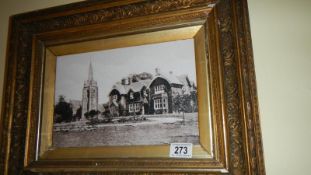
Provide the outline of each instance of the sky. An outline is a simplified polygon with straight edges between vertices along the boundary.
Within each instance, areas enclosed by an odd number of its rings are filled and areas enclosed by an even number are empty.
[[[55,103],[57,103],[59,95],[64,95],[67,101],[72,100],[82,100],[82,95],[83,83],[88,77],[88,71],[90,62],[92,63],[93,69],[93,77],[96,82],[97,80],[99,104],[107,102],[109,93],[115,83],[128,76],[129,74],[147,72],[155,75],[155,68],[159,68],[161,73],[168,74],[171,70],[174,75],[180,75],[187,74],[190,80],[196,82],[195,64],[194,43],[193,39],[188,39],[186,40],[182,40],[160,43],[107,50],[62,56],[57,56],[57,59],[55,93]]]

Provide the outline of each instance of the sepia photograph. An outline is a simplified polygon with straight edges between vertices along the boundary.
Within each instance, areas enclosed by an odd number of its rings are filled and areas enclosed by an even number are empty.
[[[197,86],[194,43],[193,39],[182,40],[151,44],[84,53],[57,57],[53,133],[53,147],[80,147],[113,146],[160,145],[174,143],[186,143],[199,144]]]

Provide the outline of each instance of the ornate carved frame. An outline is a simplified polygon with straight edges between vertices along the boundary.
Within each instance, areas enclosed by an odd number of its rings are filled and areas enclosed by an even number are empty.
[[[13,16],[10,22],[10,30],[6,64],[6,73],[0,130],[0,170],[1,174],[95,174],[122,173],[126,174],[155,173],[178,173],[182,174],[193,173],[245,175],[250,174],[265,174],[255,77],[247,5],[247,0],[125,0],[115,1],[111,0],[101,1],[96,0],[71,4]],[[203,25],[208,34],[206,41],[206,53],[208,66],[210,95],[212,115],[218,116],[218,120],[214,124],[215,131],[220,132],[222,136],[215,138],[216,142],[215,147],[217,155],[212,159],[204,159],[184,160],[163,158],[149,159],[121,158],[104,159],[36,161],[36,144],[38,119],[33,116],[38,116],[40,103],[40,98],[32,98],[32,92],[39,92],[42,84],[42,72],[44,68],[44,59],[35,59],[44,57],[43,48],[61,43],[75,42],[154,31],[186,26]]]

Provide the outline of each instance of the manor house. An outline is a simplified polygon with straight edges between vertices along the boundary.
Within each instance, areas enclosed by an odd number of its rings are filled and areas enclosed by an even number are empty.
[[[193,112],[197,110],[197,102],[196,87],[194,82],[190,80],[187,75],[181,75],[177,76],[170,72],[167,74],[161,73],[159,69],[156,69],[154,77],[152,74],[144,72],[139,74],[132,74],[122,79],[114,84],[109,94],[109,100],[108,104],[109,106],[110,112],[123,116],[135,114],[139,115],[142,114],[158,114],[178,112],[180,111],[180,108],[173,104],[176,104],[177,96],[183,96],[187,95],[191,98],[188,99],[191,107],[191,111],[186,112]]]

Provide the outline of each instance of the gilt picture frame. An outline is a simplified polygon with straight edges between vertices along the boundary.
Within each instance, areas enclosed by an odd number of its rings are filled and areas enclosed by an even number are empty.
[[[202,0],[129,0],[82,2],[11,16],[6,66],[6,73],[0,130],[1,155],[0,164],[1,174],[70,174],[115,173],[133,174],[144,173],[169,173],[242,174],[265,174],[260,128],[256,87],[247,6],[247,0],[226,1]],[[192,154],[190,158],[170,158],[170,144],[175,142],[189,142],[193,144]],[[67,105],[71,111],[70,119],[63,117],[64,109]],[[186,66],[182,65],[182,56],[188,54],[192,63],[186,62]],[[178,44],[185,42],[190,43],[186,49]],[[117,71],[121,64],[126,72]],[[142,65],[132,64],[136,58]],[[109,58],[110,52],[118,54]],[[66,64],[59,61],[71,59]],[[68,68],[73,64],[78,70]],[[160,130],[164,133],[154,137]],[[185,76],[174,75],[182,72]],[[112,128],[116,128],[114,132],[108,132]],[[188,69],[193,62],[194,68]],[[155,69],[155,73],[150,73],[151,69]],[[148,54],[140,56],[143,51]],[[171,70],[165,69],[167,64]],[[139,67],[147,67],[140,71]],[[117,63],[117,57],[122,60]],[[160,66],[154,66],[158,61]],[[180,99],[185,99],[183,105]],[[68,78],[64,75],[71,74]],[[99,70],[108,71],[104,73]]]

